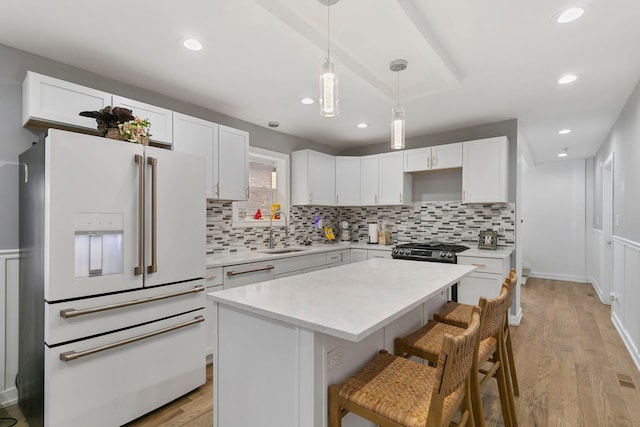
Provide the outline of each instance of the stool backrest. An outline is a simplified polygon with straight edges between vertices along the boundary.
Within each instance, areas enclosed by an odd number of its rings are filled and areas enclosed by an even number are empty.
[[[510,286],[505,282],[502,286],[500,294],[496,298],[488,299],[481,297],[479,304],[482,310],[482,321],[481,319],[482,328],[480,334],[480,341],[484,340],[492,336],[497,336],[504,324],[505,316],[511,301]]]
[[[474,307],[470,324],[463,334],[456,337],[445,333],[442,349],[436,367],[436,375],[437,381],[435,382],[427,424],[428,427],[438,425],[449,425],[453,412],[443,416],[443,412],[447,412],[451,408],[457,408],[463,398],[465,386],[469,376],[473,362],[474,352],[477,346],[480,329],[480,307]],[[452,393],[456,393],[454,401],[446,400]]]

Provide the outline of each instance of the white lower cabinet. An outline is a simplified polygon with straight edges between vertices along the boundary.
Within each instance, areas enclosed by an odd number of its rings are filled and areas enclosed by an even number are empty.
[[[263,261],[259,262],[249,263],[223,267],[223,279],[224,289],[228,289],[274,279],[275,277],[275,261]]]
[[[368,255],[366,249],[351,249],[350,252],[350,261],[351,263],[363,261],[367,260]]]
[[[216,307],[212,300],[207,297],[205,320],[206,348],[206,354],[208,355],[213,353],[213,346],[216,341],[215,339],[217,316]],[[216,267],[214,268],[207,268],[205,279],[205,292],[208,293],[219,291],[223,289],[223,267]]]
[[[457,260],[458,264],[474,265],[478,267],[474,272],[460,281],[457,288],[458,296],[458,302],[468,304],[477,305],[481,296],[488,298],[494,298],[500,293],[501,287],[509,273],[510,265],[510,257],[497,258],[491,257],[466,256],[458,255]]]
[[[350,249],[344,249],[346,250],[334,251],[326,253],[326,263],[328,268],[335,267],[340,265],[349,264],[350,262]]]
[[[367,259],[383,258],[384,259],[392,259],[392,254],[391,250],[378,250],[370,249],[368,250],[367,251]]]
[[[324,253],[313,254],[280,259],[275,262],[275,278],[287,277],[303,273],[310,269],[318,267],[324,267],[326,264],[326,257]]]

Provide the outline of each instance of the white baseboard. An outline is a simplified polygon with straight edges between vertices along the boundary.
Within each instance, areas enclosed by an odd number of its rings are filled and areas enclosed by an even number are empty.
[[[532,271],[529,277],[531,277],[554,280],[569,281],[573,282],[586,283],[587,281],[586,276],[581,276],[561,274],[544,272]]]
[[[624,343],[627,349],[639,372],[640,372],[640,355],[638,350],[617,316],[615,312],[612,312],[611,319],[614,326],[618,332]]]
[[[521,322],[523,315],[522,308],[520,307],[516,315],[510,315],[509,318],[509,322],[511,325],[518,326]]]
[[[588,281],[592,286],[592,287],[596,293],[601,303],[605,305],[610,305],[610,299],[606,298],[596,280],[592,277],[590,277],[589,279],[588,277]]]
[[[17,390],[14,386],[12,388],[0,391],[0,408],[7,407],[12,405],[18,403],[18,395]]]

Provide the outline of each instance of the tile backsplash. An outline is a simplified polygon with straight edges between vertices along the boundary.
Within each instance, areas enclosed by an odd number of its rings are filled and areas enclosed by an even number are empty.
[[[339,238],[339,225],[341,221],[348,221],[352,241],[366,244],[368,236],[368,223],[386,224],[391,231],[392,242],[407,242],[440,241],[461,244],[472,247],[477,247],[479,231],[484,230],[494,230],[498,232],[498,248],[515,248],[515,203],[499,204],[463,204],[459,202],[421,202],[405,206],[349,207],[291,206],[290,211],[290,237],[288,242],[292,245],[301,244],[306,235],[313,241],[324,241],[324,232],[313,227],[316,216],[321,215],[324,223],[333,226],[337,238]],[[232,228],[232,202],[207,201],[207,255],[227,255],[231,253],[264,249],[268,247],[269,232],[267,227]],[[286,238],[284,227],[274,227],[274,236],[277,246],[282,247]]]

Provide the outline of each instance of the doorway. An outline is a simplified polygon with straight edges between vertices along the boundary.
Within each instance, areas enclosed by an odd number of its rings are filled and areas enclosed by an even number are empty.
[[[603,164],[602,175],[603,207],[602,217],[603,221],[602,225],[603,237],[602,257],[601,262],[601,286],[603,303],[610,304],[610,292],[612,291],[613,275],[613,271],[612,267],[613,261],[612,245],[613,231],[613,170],[614,166],[613,153],[611,153]]]

